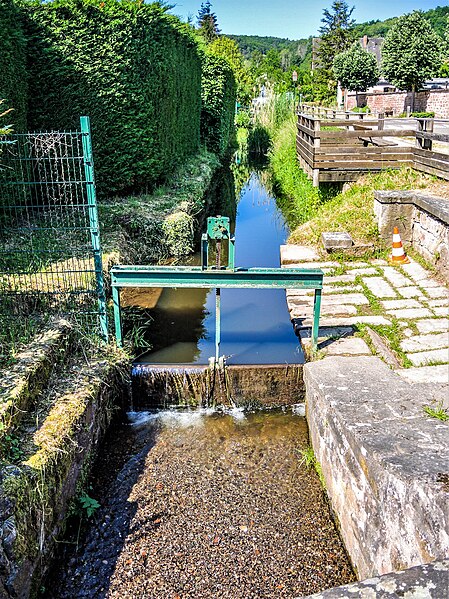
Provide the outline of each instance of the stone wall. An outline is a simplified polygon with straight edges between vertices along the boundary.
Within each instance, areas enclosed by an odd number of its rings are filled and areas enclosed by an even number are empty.
[[[449,277],[449,201],[439,198],[412,191],[375,191],[374,208],[381,237],[389,244],[392,238],[393,227],[397,226],[400,232],[402,240],[405,246],[410,245],[414,248],[429,262],[435,265],[444,276]]]
[[[304,372],[306,387],[306,411],[311,441],[322,470],[331,504],[340,526],[342,538],[360,579],[416,566],[449,556],[449,477],[446,470],[449,459],[449,424],[426,417],[423,411],[423,402],[447,402],[447,387],[423,384],[410,385],[375,356],[341,357],[333,356],[305,365]]]
[[[412,103],[412,92],[387,92],[383,93],[358,93],[358,106],[368,105],[372,113],[377,113],[392,110],[395,116],[407,111],[407,107],[411,107]],[[427,90],[415,93],[414,112],[434,112],[436,118],[449,118],[449,90]],[[350,92],[346,98],[345,109],[350,110],[357,106],[357,99],[355,93]]]

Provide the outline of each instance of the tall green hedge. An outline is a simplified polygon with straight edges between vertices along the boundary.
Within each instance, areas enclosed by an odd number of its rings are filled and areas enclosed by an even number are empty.
[[[56,0],[45,4],[31,2],[25,5],[28,41],[29,69],[29,129],[63,129],[77,127],[79,116],[85,114],[91,117],[92,131],[98,188],[104,195],[151,187],[168,176],[177,164],[198,149],[200,137],[201,93],[201,63],[195,41],[186,26],[157,3],[148,5],[131,0]]]
[[[236,83],[232,70],[227,61],[207,52],[203,58],[202,91],[202,97],[203,107],[201,117],[201,136],[209,150],[223,156],[229,146],[234,130],[234,123],[236,92]]]
[[[18,9],[12,0],[0,0],[0,99],[4,99],[0,112],[8,108],[13,108],[14,112],[7,116],[8,123],[13,123],[13,131],[20,132],[26,130],[27,81],[26,70],[26,44]]]

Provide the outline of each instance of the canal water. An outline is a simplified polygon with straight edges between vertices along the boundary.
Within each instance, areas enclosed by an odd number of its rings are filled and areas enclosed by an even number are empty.
[[[222,289],[221,294],[221,339],[220,354],[226,356],[227,364],[296,364],[304,362],[304,356],[291,324],[284,290]],[[208,364],[208,358],[215,355],[215,292],[202,289],[163,289],[154,309],[150,311],[146,334],[154,349],[139,358],[138,363],[159,364]],[[261,180],[261,173],[253,171],[241,193],[237,205],[236,218],[232,225],[236,240],[236,266],[247,267],[280,267],[280,246],[286,242],[288,230],[281,212],[277,207],[275,199],[267,190]],[[200,263],[200,255],[189,259],[190,263]]]
[[[350,582],[355,579],[316,470],[306,463],[310,455],[304,404],[266,412],[224,408],[176,409],[130,412],[108,432],[87,493],[101,505],[90,514],[79,504],[82,526],[72,526],[72,537],[60,545],[60,558],[42,592],[49,599],[100,598],[129,599],[207,599],[294,598]],[[289,320],[284,291],[232,291],[223,295],[223,349],[234,363],[301,362],[302,357]],[[166,291],[161,294],[151,318],[149,334],[156,350],[144,357],[145,362],[203,362],[213,353],[214,293]],[[287,230],[275,202],[261,182],[260,175],[253,173],[240,196],[235,227],[237,265],[248,266],[279,266],[279,245],[285,242]],[[154,319],[159,313],[163,326]]]

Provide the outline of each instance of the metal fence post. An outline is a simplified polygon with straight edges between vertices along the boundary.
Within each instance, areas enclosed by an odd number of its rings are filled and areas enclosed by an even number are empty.
[[[84,169],[85,173],[90,227],[91,239],[94,257],[94,262],[98,299],[98,304],[101,332],[101,336],[107,343],[108,339],[108,329],[106,303],[104,284],[101,246],[98,213],[96,195],[91,137],[90,120],[88,116],[82,116],[80,119],[82,139]]]

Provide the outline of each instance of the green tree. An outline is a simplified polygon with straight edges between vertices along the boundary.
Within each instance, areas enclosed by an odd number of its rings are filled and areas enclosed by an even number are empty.
[[[375,56],[361,47],[360,43],[356,40],[349,50],[336,55],[333,62],[333,71],[336,78],[340,83],[343,88],[357,92],[364,91],[369,87],[375,84],[379,78],[379,71]]]
[[[319,47],[319,63],[321,68],[331,70],[336,55],[343,52],[348,49],[353,41],[353,34],[351,28],[355,25],[355,20],[351,18],[354,8],[349,8],[346,2],[339,0],[335,0],[330,10],[326,9],[323,12],[322,25],[319,31],[321,36],[321,41]]]
[[[414,107],[414,91],[422,85],[425,80],[436,75],[441,65],[442,53],[442,44],[441,39],[434,31],[429,23],[425,20],[420,11],[415,11],[407,15],[401,16],[387,34],[382,51],[382,63],[381,67],[383,75],[398,88],[409,91],[413,91],[412,104],[412,112]]]
[[[209,51],[215,55],[225,59],[232,68],[237,85],[237,100],[242,104],[248,104],[251,98],[253,82],[249,71],[245,64],[243,56],[237,44],[234,40],[222,35],[214,40],[208,47]]]
[[[198,13],[197,20],[198,29],[201,34],[208,43],[212,42],[213,40],[217,38],[220,31],[218,27],[218,21],[216,15],[212,12],[211,7],[211,2],[208,0],[206,2],[202,3]]]

